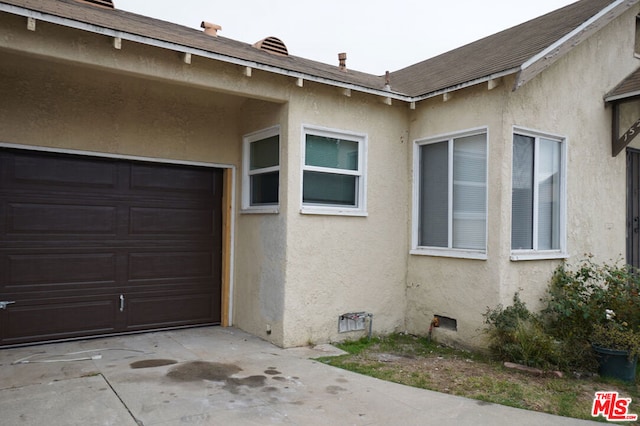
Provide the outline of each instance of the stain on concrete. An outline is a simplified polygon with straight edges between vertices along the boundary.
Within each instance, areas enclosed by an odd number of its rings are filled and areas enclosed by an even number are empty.
[[[163,366],[176,364],[177,361],[169,359],[151,359],[147,360],[142,360],[134,362],[130,364],[130,368],[134,369],[138,369],[158,367]]]
[[[194,414],[196,415],[192,415],[182,416],[180,419],[181,423],[185,423],[202,424],[203,421],[207,423],[210,419],[212,417],[208,414]]]
[[[277,392],[278,390],[278,388],[273,386],[267,386],[262,389],[263,392]]]
[[[265,385],[266,376],[258,375],[242,378],[227,378],[225,381],[225,386],[222,388],[234,394],[239,394],[241,386],[246,386],[250,388],[256,388],[261,387]]]
[[[269,375],[275,375],[282,374],[282,373],[274,368],[271,367],[263,372],[266,374]]]
[[[348,390],[340,386],[327,386],[325,389],[327,393],[335,395],[342,391],[346,391]]]
[[[243,370],[236,365],[202,361],[191,361],[174,367],[167,373],[167,377],[177,381],[185,382],[206,380],[213,381],[225,381],[238,372]]]
[[[200,361],[192,361],[172,367],[166,376],[174,381],[187,382],[193,382],[205,380],[212,381],[224,382],[223,388],[233,394],[239,394],[241,387],[257,388],[261,387],[265,387],[266,376],[262,375],[256,375],[245,377],[230,377],[243,370],[234,364],[228,364]],[[267,392],[272,391],[267,388]]]
[[[348,380],[343,378],[338,378],[337,377],[336,382],[341,383],[348,383]]]
[[[288,380],[284,377],[280,376],[273,376],[272,379],[277,381],[284,382]]]

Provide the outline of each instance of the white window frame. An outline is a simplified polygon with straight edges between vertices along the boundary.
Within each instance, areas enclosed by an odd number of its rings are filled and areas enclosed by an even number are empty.
[[[281,156],[281,145],[279,142],[278,157],[278,165],[276,166],[250,170],[250,144],[278,135],[281,142],[280,131],[280,125],[270,127],[243,136],[242,185],[242,202],[241,213],[258,213],[275,214],[279,213],[280,194],[280,182],[278,186],[278,203],[259,205],[251,205],[251,176],[259,174],[268,173],[277,171],[280,172]]]
[[[522,136],[534,138],[534,165],[539,164],[539,140],[542,138],[560,143],[561,146],[560,177],[560,200],[559,207],[560,209],[558,229],[559,234],[558,238],[560,247],[559,249],[546,250],[538,250],[538,236],[537,232],[538,224],[538,167],[534,167],[533,226],[533,249],[511,249],[511,236],[512,230],[510,226],[509,239],[509,244],[511,252],[510,258],[512,261],[531,260],[554,259],[564,259],[569,257],[567,251],[567,221],[566,217],[567,211],[567,149],[568,141],[566,137],[557,135],[550,133],[514,126],[511,133],[512,147],[514,136],[517,134]],[[511,195],[513,192],[513,178],[510,179]],[[511,176],[513,176],[513,157],[511,163]],[[510,153],[513,155],[513,148]]]
[[[456,132],[439,135],[427,138],[414,140],[413,147],[413,184],[412,207],[412,242],[410,254],[483,260],[487,260],[489,216],[488,214],[489,198],[489,130],[486,126]],[[453,140],[463,137],[484,134],[486,138],[486,175],[485,180],[486,184],[485,193],[485,250],[460,249],[452,247],[453,223],[452,217],[453,209],[452,189],[453,185]],[[443,142],[448,142],[449,179],[448,224],[448,247],[419,246],[420,206],[420,176],[421,172],[420,161],[420,148],[425,145]]]
[[[303,214],[336,215],[355,216],[367,216],[367,198],[366,194],[367,190],[367,166],[366,162],[367,158],[367,145],[368,139],[366,134],[309,125],[302,125],[301,156],[300,195],[301,210],[299,211]],[[303,201],[304,179],[304,171],[356,176],[357,180],[356,195],[356,206],[336,205],[306,203]],[[306,141],[307,135],[311,135],[339,139],[358,143],[358,170],[339,169],[306,165]]]

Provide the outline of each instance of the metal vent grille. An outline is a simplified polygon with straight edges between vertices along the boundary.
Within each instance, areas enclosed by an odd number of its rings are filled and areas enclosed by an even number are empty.
[[[256,48],[267,51],[268,53],[285,56],[288,56],[288,51],[286,45],[279,39],[275,37],[268,37],[254,44]]]
[[[82,3],[84,3],[91,4],[99,6],[113,9],[114,5],[112,0],[75,0]]]

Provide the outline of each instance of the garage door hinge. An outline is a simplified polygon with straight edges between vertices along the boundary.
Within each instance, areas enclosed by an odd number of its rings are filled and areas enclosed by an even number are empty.
[[[14,302],[16,301],[0,301],[0,309],[4,310],[5,308],[6,310],[7,305],[16,303]]]
[[[123,312],[124,310],[124,297],[125,296],[121,295],[119,297],[120,302],[120,306],[119,308],[120,312]]]

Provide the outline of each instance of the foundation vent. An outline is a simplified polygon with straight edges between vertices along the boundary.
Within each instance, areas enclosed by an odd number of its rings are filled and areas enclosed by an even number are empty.
[[[75,0],[78,2],[82,3],[91,4],[102,7],[114,9],[114,5],[112,0]]]
[[[435,318],[437,318],[439,325],[439,327],[450,330],[457,331],[457,321],[456,319],[438,315],[435,315]]]
[[[268,52],[269,53],[282,56],[288,56],[288,51],[286,45],[279,39],[275,37],[268,37],[264,39],[257,42],[253,46],[257,48]]]

